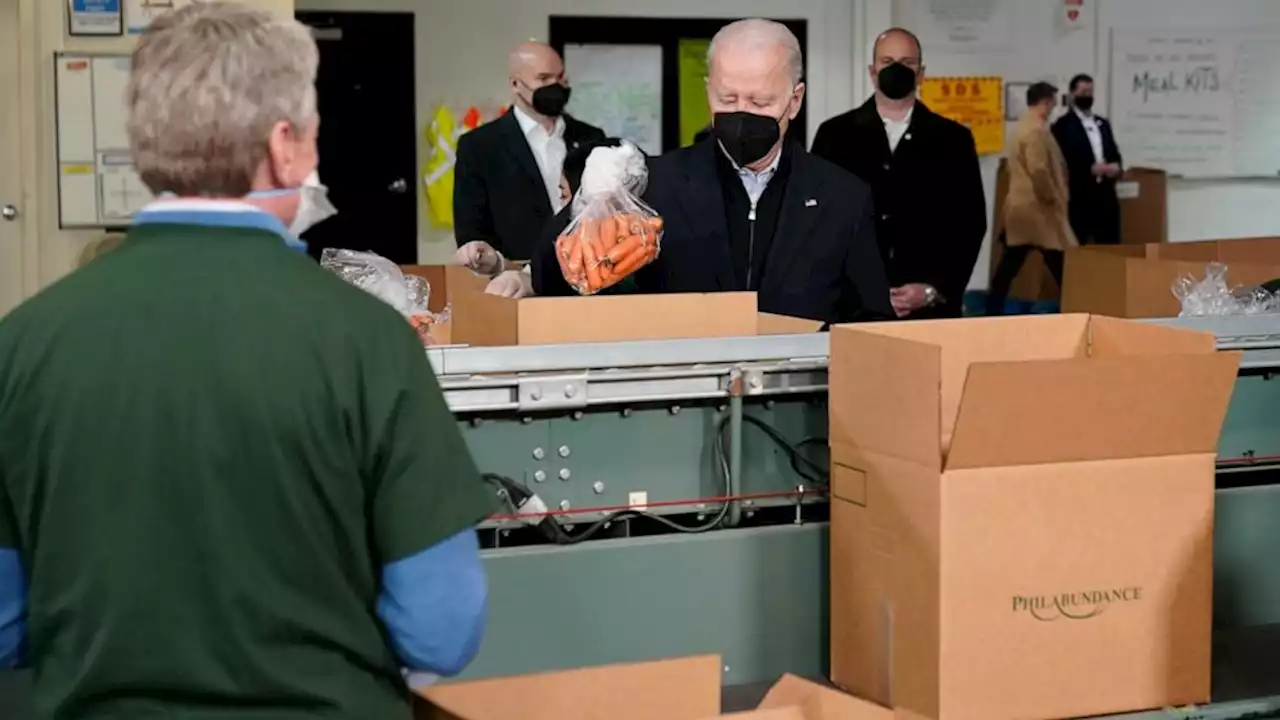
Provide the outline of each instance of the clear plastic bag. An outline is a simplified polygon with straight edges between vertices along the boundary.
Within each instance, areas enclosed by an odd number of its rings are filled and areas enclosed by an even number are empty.
[[[564,278],[580,295],[593,295],[620,282],[655,260],[660,252],[663,222],[660,216],[640,199],[649,179],[644,155],[635,145],[625,141],[618,147],[597,147],[588,157],[579,190],[571,203],[572,220],[556,241],[556,253]]]
[[[1181,304],[1180,317],[1195,317],[1262,314],[1280,312],[1280,297],[1261,287],[1229,286],[1227,278],[1228,267],[1224,264],[1215,262],[1206,266],[1204,277],[1199,279],[1188,273],[1177,279],[1171,289]]]
[[[449,307],[440,313],[432,313],[428,308],[430,293],[430,284],[422,277],[404,274],[396,264],[376,254],[342,249],[327,248],[322,252],[321,266],[333,272],[346,281],[384,301],[407,318],[425,344],[436,344],[430,333],[432,326],[448,320]]]

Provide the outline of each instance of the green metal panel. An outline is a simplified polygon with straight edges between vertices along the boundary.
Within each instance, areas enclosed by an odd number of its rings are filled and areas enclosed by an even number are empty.
[[[1218,491],[1216,501],[1214,614],[1216,626],[1222,628],[1247,627],[1280,624],[1280,521],[1280,485]]]
[[[1220,456],[1224,458],[1255,457],[1280,457],[1280,381],[1269,375],[1241,377],[1237,381],[1220,441]]]
[[[568,519],[587,520],[600,517],[598,508],[627,507],[632,492],[645,492],[650,504],[725,496],[725,479],[716,467],[714,449],[716,427],[728,416],[728,404],[705,402],[602,409],[557,416],[463,420],[460,425],[481,470],[502,474],[521,481],[538,493],[549,508],[588,509]],[[792,470],[787,454],[749,424],[744,427],[742,494],[789,492],[805,482]],[[743,411],[769,423],[793,442],[826,435],[827,415],[824,398],[788,398],[778,401],[759,401],[745,406]],[[673,511],[690,512],[690,507],[677,507]]]
[[[714,652],[724,658],[726,685],[774,679],[786,671],[820,676],[826,664],[826,525],[814,524],[756,529],[726,530],[691,536],[604,540],[566,548],[537,547],[494,550],[485,553],[490,585],[490,623],[480,655],[467,671],[468,678]]]

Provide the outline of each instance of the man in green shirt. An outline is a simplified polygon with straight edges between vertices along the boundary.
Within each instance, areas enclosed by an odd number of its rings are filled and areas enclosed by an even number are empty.
[[[128,127],[136,168],[159,199],[140,213],[122,245],[0,319],[0,666],[33,665],[38,717],[138,719],[143,717],[408,719],[412,713],[402,668],[446,675],[459,673],[478,649],[487,597],[474,528],[492,507],[414,331],[394,310],[316,266],[299,248],[298,234],[322,215],[323,188],[316,179],[315,44],[303,25],[231,3],[198,3],[157,20],[141,38],[133,57]]]

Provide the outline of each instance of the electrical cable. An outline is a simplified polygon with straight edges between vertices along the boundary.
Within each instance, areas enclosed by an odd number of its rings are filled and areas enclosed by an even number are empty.
[[[728,513],[732,500],[724,501],[711,519],[693,526],[678,523],[658,514],[631,509],[610,513],[578,532],[570,534],[554,516],[549,514],[545,503],[531,490],[520,482],[496,473],[482,473],[483,480],[498,488],[500,495],[515,515],[528,516],[522,521],[541,532],[553,543],[563,545],[577,544],[593,537],[612,523],[635,518],[651,520],[679,533],[692,534],[707,532],[721,525]],[[812,484],[824,487],[828,485],[828,473],[826,469],[805,455],[802,450],[805,446],[817,444],[826,445],[828,438],[813,436],[793,444],[778,430],[763,420],[743,414],[743,421],[759,429],[787,454],[792,469],[801,477]],[[714,448],[724,496],[729,495],[730,470],[725,443],[725,434],[731,418],[725,417],[718,423]]]

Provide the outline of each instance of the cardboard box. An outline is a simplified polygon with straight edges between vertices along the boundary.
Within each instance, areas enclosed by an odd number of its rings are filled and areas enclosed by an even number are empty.
[[[421,277],[429,283],[428,309],[434,313],[440,313],[450,306],[454,296],[465,293],[483,293],[489,280],[460,267],[440,265],[400,265],[401,271],[406,274]],[[452,314],[449,319],[432,327],[431,335],[437,345],[448,345],[456,343],[452,332]]]
[[[1121,215],[1121,243],[1126,244],[1164,243],[1167,238],[1167,175],[1162,169],[1132,168],[1126,171],[1116,188]],[[1060,292],[1040,253],[1031,253],[1011,286],[1009,298],[1032,302],[1058,300]],[[1007,160],[1002,159],[998,168],[995,189],[994,218],[991,231],[990,278],[994,277],[1005,248],[1000,239],[1004,223],[1004,202],[1008,188]]]
[[[498,346],[718,337],[815,332],[822,326],[820,322],[758,313],[755,293],[743,292],[690,294],[621,295],[586,297],[538,297],[516,300],[485,294],[483,288],[460,277],[471,273],[463,268],[447,268],[452,308],[452,339],[454,343],[482,346]]]
[[[861,697],[940,720],[1029,720],[1095,716],[1209,700],[1214,480],[1217,440],[1238,370],[1239,353],[1215,352],[1215,339],[1204,334],[1087,315],[1048,315],[835,327],[832,331],[829,405],[832,448],[831,513],[831,674],[835,684]]]
[[[1075,248],[1067,252],[1062,309],[1066,313],[1089,313],[1131,318],[1176,317],[1182,308],[1171,290],[1176,280],[1188,274],[1198,279],[1204,278],[1206,263],[1221,262],[1228,266],[1228,281],[1234,285],[1255,285],[1280,277],[1280,238],[1251,238],[1200,242]]]
[[[625,664],[438,685],[424,690],[416,715],[417,720],[645,720],[706,720],[721,717],[721,659],[715,655]],[[785,676],[773,686],[756,710],[727,716],[755,720],[909,720],[910,715],[897,713],[794,676]]]

